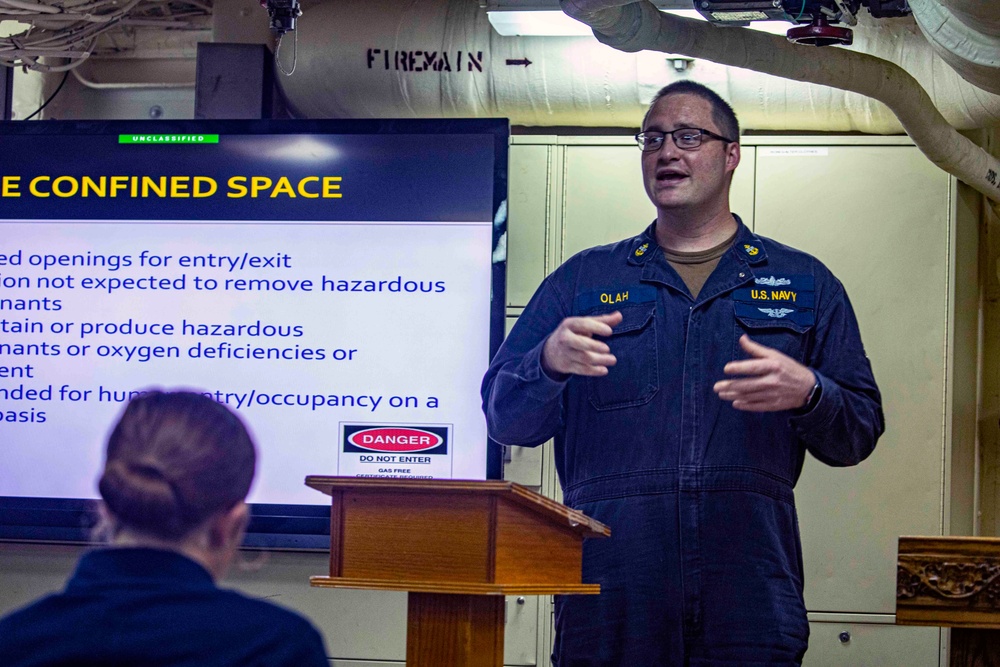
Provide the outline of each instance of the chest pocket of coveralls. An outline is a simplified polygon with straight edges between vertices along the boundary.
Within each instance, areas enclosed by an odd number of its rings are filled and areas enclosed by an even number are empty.
[[[733,341],[733,360],[749,359],[749,355],[743,350],[739,343],[739,338],[746,333],[753,341],[770,348],[775,349],[793,358],[801,363],[805,363],[807,352],[808,333],[812,328],[813,324],[803,325],[789,320],[766,318],[760,319],[736,315]]]
[[[599,338],[609,345],[611,353],[616,356],[617,364],[609,368],[608,375],[601,377],[587,377],[589,401],[596,410],[608,410],[638,406],[649,402],[658,389],[658,373],[655,316],[655,302],[619,308],[624,318],[609,338]]]

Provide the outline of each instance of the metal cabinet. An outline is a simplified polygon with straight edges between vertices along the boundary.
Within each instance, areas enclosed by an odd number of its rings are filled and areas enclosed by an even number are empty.
[[[855,621],[851,622],[810,622],[810,646],[803,662],[803,667],[937,667],[941,660],[941,629],[929,627],[894,626],[890,617],[881,623]]]
[[[953,240],[951,178],[907,144],[758,147],[756,199],[757,232],[816,255],[841,279],[856,311],[865,345],[883,396],[887,429],[872,457],[857,467],[835,470],[809,457],[796,489],[804,551],[807,608],[823,612],[894,613],[897,537],[906,534],[931,535],[946,533],[946,487],[949,448],[970,443],[953,443],[948,429],[957,393],[974,386],[974,376],[965,388],[952,387],[954,367],[945,356],[955,325],[952,275],[958,258]]]
[[[533,138],[534,142],[548,139],[548,144],[515,144],[510,147],[507,252],[507,306],[523,308],[547,273],[546,268],[547,235],[552,212],[550,198],[553,193],[553,184],[550,177],[554,138]]]

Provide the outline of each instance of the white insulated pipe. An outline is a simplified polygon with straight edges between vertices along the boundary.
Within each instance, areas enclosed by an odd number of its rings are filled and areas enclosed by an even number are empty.
[[[707,59],[717,63],[763,72],[777,76],[850,90],[882,101],[894,112],[918,148],[934,163],[994,201],[1000,201],[1000,161],[955,130],[939,112],[926,92],[912,76],[894,63],[866,54],[839,48],[812,49],[795,45],[781,37],[744,29],[720,29],[706,23],[661,13],[649,0],[560,0],[565,13],[591,26],[597,39],[619,50],[630,51],[649,49]]]
[[[897,134],[904,130],[894,114],[881,102],[857,93],[698,60],[679,73],[668,56],[650,51],[627,53],[608,49],[591,37],[502,37],[491,28],[485,11],[469,0],[340,0],[333,2],[306,0],[298,27],[298,63],[293,77],[277,77],[293,109],[300,116],[321,118],[508,117],[514,125],[636,127],[655,91],[674,80],[689,79],[704,83],[724,95],[739,115],[742,127],[752,130],[813,131]],[[859,48],[898,62],[934,94],[934,102],[951,125],[964,130],[1000,124],[1000,95],[985,93],[960,77],[936,55],[910,19],[860,24],[854,34]]]
[[[973,3],[966,0],[951,0],[947,3],[936,0],[909,0],[913,15],[925,36],[940,56],[965,79],[981,88],[996,93],[1000,93],[1000,3],[979,0]]]
[[[1000,7],[994,0],[941,0],[941,4],[945,6],[958,18],[967,25],[976,27],[982,33],[996,36],[1000,36]]]

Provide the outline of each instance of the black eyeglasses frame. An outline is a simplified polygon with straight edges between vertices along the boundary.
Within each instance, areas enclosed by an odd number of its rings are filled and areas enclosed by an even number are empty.
[[[699,140],[698,145],[687,148],[678,145],[675,133],[687,131],[696,131],[702,136],[707,136],[728,143],[737,143],[737,140],[732,140],[713,132],[703,128],[691,127],[685,127],[666,132],[657,130],[645,131],[635,134],[634,138],[638,146],[642,152],[653,152],[661,149],[668,134],[676,147],[682,150],[697,150],[702,146],[703,139]],[[645,136],[650,132],[663,135],[661,143],[654,148],[645,148]]]

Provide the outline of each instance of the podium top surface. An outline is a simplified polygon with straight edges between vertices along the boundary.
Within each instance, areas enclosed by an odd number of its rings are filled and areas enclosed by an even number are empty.
[[[898,551],[900,555],[918,553],[964,554],[975,555],[1000,556],[1000,538],[995,537],[969,536],[900,536],[898,544]]]
[[[446,494],[491,495],[499,496],[536,512],[546,517],[556,525],[567,527],[585,537],[606,537],[611,535],[610,527],[579,512],[513,482],[496,480],[435,480],[343,477],[311,475],[306,477],[305,484],[328,495],[344,491],[377,493],[382,492],[442,495]]]

